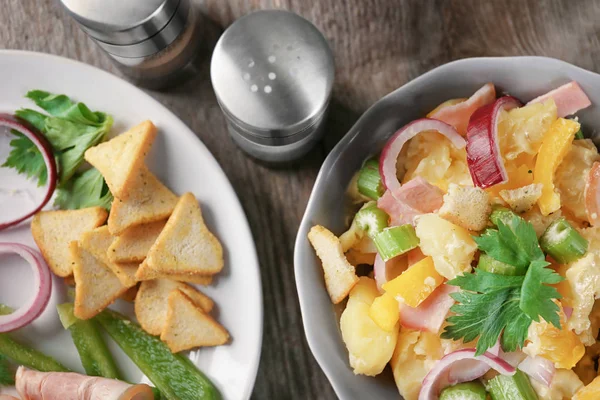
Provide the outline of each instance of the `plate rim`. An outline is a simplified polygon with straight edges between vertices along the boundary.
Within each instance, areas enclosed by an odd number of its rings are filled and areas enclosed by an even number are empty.
[[[242,399],[250,399],[255,386],[262,354],[262,346],[264,330],[264,301],[260,263],[255,239],[243,206],[230,180],[220,164],[209,149],[187,124],[166,106],[149,94],[125,79],[93,65],[63,56],[35,51],[12,49],[0,49],[0,58],[7,57],[27,57],[43,59],[53,59],[53,61],[71,65],[71,67],[79,69],[85,74],[87,70],[103,75],[105,79],[119,81],[127,86],[136,93],[163,110],[169,119],[173,119],[180,122],[185,128],[180,133],[189,137],[206,155],[218,168],[224,179],[225,183],[233,195],[235,203],[243,216],[238,227],[247,231],[251,241],[251,254],[245,255],[252,257],[256,266],[254,270],[258,284],[258,299],[259,303],[258,312],[259,319],[257,341],[255,348],[257,349],[249,369],[249,378],[247,387],[243,391]]]
[[[559,59],[542,56],[500,56],[496,57],[471,57],[459,59],[442,64],[408,81],[376,101],[364,111],[355,123],[333,148],[324,161],[320,168],[299,227],[294,246],[294,273],[305,336],[311,352],[337,395],[341,399],[350,399],[346,388],[340,380],[334,379],[336,370],[334,363],[330,362],[327,356],[317,350],[320,335],[318,331],[318,321],[312,320],[307,299],[310,291],[310,284],[302,276],[301,265],[306,262],[302,253],[302,247],[308,244],[306,237],[310,227],[312,215],[320,193],[325,185],[328,174],[344,153],[347,145],[359,135],[363,133],[361,128],[368,116],[404,91],[409,91],[422,82],[450,67],[454,67],[461,64],[493,63],[510,62],[544,62],[553,64],[557,67],[600,78],[600,74],[593,72]],[[336,314],[332,310],[332,316]]]

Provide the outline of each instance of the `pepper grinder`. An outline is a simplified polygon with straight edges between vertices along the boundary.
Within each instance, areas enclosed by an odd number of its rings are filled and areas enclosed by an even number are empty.
[[[332,52],[326,40],[316,27],[305,19],[293,13],[280,10],[264,10],[252,13],[237,20],[223,34],[216,45],[211,62],[211,78],[218,102],[226,118],[230,135],[243,150],[255,158],[274,163],[288,162],[299,158],[306,154],[323,135],[323,126],[334,80],[334,64]]]
[[[203,22],[200,13],[189,0],[61,0],[62,4],[80,26],[112,59],[122,72],[138,85],[156,89],[163,88],[193,75],[197,71],[192,61],[199,56],[203,33]]]

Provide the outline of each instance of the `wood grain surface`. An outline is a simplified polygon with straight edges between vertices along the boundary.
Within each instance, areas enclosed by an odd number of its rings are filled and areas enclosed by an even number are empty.
[[[148,91],[151,95],[176,113],[200,138],[217,158],[235,188],[247,214],[256,242],[261,264],[265,315],[262,357],[253,397],[257,399],[334,399],[335,395],[309,350],[305,340],[295,287],[292,261],[295,235],[319,167],[327,153],[366,108],[382,96],[434,67],[459,58],[482,56],[541,55],[559,58],[587,69],[600,72],[600,0],[448,0],[207,0],[200,3],[204,13],[223,29],[238,17],[253,10],[265,8],[283,8],[293,10],[313,22],[330,41],[336,60],[336,81],[326,137],[307,157],[290,168],[270,169],[249,159],[227,137],[224,120],[214,96],[208,76],[208,58],[197,78],[185,85],[162,92]],[[79,60],[119,74],[107,56],[66,16],[57,0],[1,0],[0,5],[0,47],[51,53]]]

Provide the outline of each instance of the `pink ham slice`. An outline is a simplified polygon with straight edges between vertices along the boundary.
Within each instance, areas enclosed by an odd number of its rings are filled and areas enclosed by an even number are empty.
[[[400,323],[406,328],[423,331],[429,331],[433,333],[438,333],[449,311],[450,307],[454,304],[454,300],[449,295],[459,290],[458,287],[445,284],[442,284],[422,303],[416,308],[410,307],[404,304],[400,304]]]
[[[558,117],[564,117],[575,114],[579,110],[589,107],[592,103],[576,81],[572,81],[530,101],[528,104],[543,102],[551,98],[554,99],[557,109],[557,113]]]
[[[408,266],[409,267],[417,263],[427,257],[424,255],[419,247],[416,248],[407,252]]]
[[[384,210],[390,217],[390,225],[395,226],[414,223],[414,217],[427,213],[434,212],[442,206],[443,202],[443,192],[435,186],[429,183],[421,177],[416,177],[392,192],[387,190],[377,203],[378,208]]]
[[[142,384],[133,385],[117,380],[95,377],[91,377],[74,373],[64,373],[52,372],[46,373],[29,370],[21,366],[17,369],[16,378],[16,389],[23,400],[141,400],[153,400],[154,396],[150,387]]]
[[[462,135],[466,135],[468,123],[471,116],[477,109],[483,106],[494,102],[496,95],[495,88],[492,83],[487,83],[473,94],[470,98],[463,102],[450,106],[444,107],[427,116],[430,118],[440,120],[452,126]]]
[[[20,400],[15,397],[7,395],[0,395],[0,400]]]

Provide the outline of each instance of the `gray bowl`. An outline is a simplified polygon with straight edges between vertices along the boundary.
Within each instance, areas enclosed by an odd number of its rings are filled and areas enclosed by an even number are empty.
[[[367,110],[327,157],[318,176],[299,230],[295,246],[295,276],[306,336],[312,352],[331,383],[338,397],[342,399],[398,399],[399,395],[390,373],[374,378],[354,375],[348,363],[348,355],[339,330],[339,309],[333,306],[325,289],[322,268],[306,236],[310,228],[316,224],[322,225],[340,235],[345,229],[345,190],[354,173],[368,157],[379,152],[390,135],[410,121],[423,116],[443,101],[453,98],[468,97],[486,82],[494,82],[498,93],[509,93],[525,102],[548,91],[572,80],[577,80],[594,105],[578,114],[585,134],[600,145],[600,137],[596,128],[600,122],[600,75],[585,70],[559,60],[541,57],[514,57],[509,58],[477,58],[460,60],[439,67],[417,78],[381,99]]]

